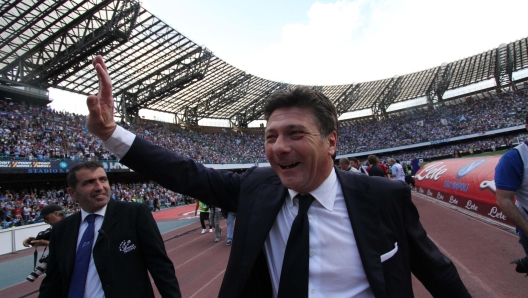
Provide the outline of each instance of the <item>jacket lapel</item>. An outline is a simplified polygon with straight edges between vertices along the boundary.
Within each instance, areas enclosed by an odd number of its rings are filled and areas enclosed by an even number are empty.
[[[247,247],[245,249],[248,253],[242,254],[242,264],[253,264],[263,249],[263,245],[267,238],[272,227],[276,220],[277,216],[287,194],[287,189],[283,186],[278,177],[274,175],[267,182],[262,184],[251,196],[255,198],[253,201],[253,205],[250,212],[251,216],[248,223],[247,227],[256,227],[247,229],[245,236],[247,240],[245,242]],[[249,276],[252,268],[249,266],[244,266],[241,272],[241,276]],[[245,283],[239,283],[239,294]]]
[[[117,203],[114,200],[110,199],[109,204],[108,202],[107,207],[103,222],[101,228],[102,232],[104,233],[98,233],[98,237],[97,237],[95,245],[97,245],[101,240],[105,238],[104,234],[105,235],[108,235],[113,227],[117,221],[116,217],[118,212],[116,207]]]
[[[66,226],[65,236],[66,235],[65,239],[64,248],[60,250],[65,252],[66,256],[65,266],[67,274],[66,276],[71,277],[74,268],[76,255],[78,234],[81,222],[81,212],[78,212],[72,215],[71,215],[73,223]]]
[[[380,257],[381,253],[379,236],[380,230],[379,199],[367,195],[367,191],[371,185],[367,182],[357,176],[359,174],[353,174],[345,173],[341,171],[336,171],[339,180],[341,185],[346,205],[359,252],[368,281],[375,297],[385,297],[387,296],[383,270]]]
[[[276,219],[278,213],[283,203],[287,193],[287,189],[282,184],[277,176],[270,177],[269,183],[264,183],[258,193],[260,194],[254,202],[251,212],[251,216],[249,224],[250,227],[259,227],[257,232],[252,229],[248,229],[247,234],[248,243],[258,243],[256,244],[264,243]],[[260,252],[261,246],[259,246],[258,248]]]

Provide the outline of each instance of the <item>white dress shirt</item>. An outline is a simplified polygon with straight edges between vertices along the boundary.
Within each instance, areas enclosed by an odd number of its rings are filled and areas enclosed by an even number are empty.
[[[315,199],[308,211],[310,243],[309,276],[309,297],[374,297],[367,279],[359,254],[341,187],[333,168],[327,179],[315,190],[310,193]],[[292,224],[298,212],[298,198],[292,199],[297,195],[296,191],[288,189],[289,193],[281,209],[264,245],[272,283],[274,296],[277,297],[281,271],[285,251]]]
[[[94,246],[103,222],[106,211],[107,206],[104,206],[102,209],[93,213],[99,215],[95,218],[94,227],[94,239],[92,245],[92,253],[90,257],[90,261],[87,276],[84,297],[96,298],[105,296],[102,288],[102,284],[100,279],[94,262],[93,255],[93,246]],[[77,247],[78,247],[84,233],[88,226],[88,222],[84,221],[87,215],[91,214],[81,209],[81,215],[82,219],[79,231],[77,242]]]
[[[308,211],[308,215],[310,226],[309,293],[309,297],[349,297],[366,298],[374,297],[363,268],[341,187],[333,168],[326,180],[315,190],[310,193],[315,199]],[[264,245],[272,283],[274,298],[278,293],[278,289],[285,250],[292,224],[298,212],[298,201],[292,199],[298,193],[292,190],[288,190],[289,192]],[[118,125],[112,136],[103,144],[120,159],[128,152],[136,136]]]

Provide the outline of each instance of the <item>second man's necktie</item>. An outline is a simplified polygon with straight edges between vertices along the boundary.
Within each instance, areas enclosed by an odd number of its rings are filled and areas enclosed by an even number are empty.
[[[88,226],[84,233],[80,242],[77,249],[75,263],[72,277],[68,294],[68,298],[78,298],[84,296],[85,287],[90,260],[94,238],[94,226],[95,218],[98,216],[94,214],[90,214],[84,219],[88,222]]]
[[[293,222],[287,243],[281,274],[278,294],[278,298],[295,297],[308,297],[309,262],[309,224],[307,212],[311,204],[314,200],[313,196],[309,194],[298,194],[299,208],[298,213]]]

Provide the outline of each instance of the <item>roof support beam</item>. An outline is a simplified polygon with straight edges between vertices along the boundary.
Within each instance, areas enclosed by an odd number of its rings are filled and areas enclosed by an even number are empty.
[[[427,100],[430,107],[439,102],[442,102],[444,93],[447,91],[451,82],[452,76],[450,65],[444,63],[438,68],[436,73],[426,93]]]
[[[402,89],[402,85],[403,77],[399,76],[400,77],[395,77],[390,80],[384,88],[380,94],[378,98],[371,107],[374,116],[379,119],[386,118],[387,114],[387,109],[394,101],[399,95]]]
[[[511,44],[502,44],[496,49],[495,62],[495,66],[494,77],[496,82],[498,93],[503,88],[511,85],[513,81],[512,76],[514,63],[511,48],[510,49]]]
[[[248,90],[250,85],[252,76],[242,72],[239,76],[224,83],[217,88],[210,91],[208,95],[196,106],[197,110],[197,115],[200,119],[208,117],[215,112],[233,103],[246,96]]]
[[[3,74],[12,79],[28,84],[45,88],[58,84],[66,77],[82,68],[89,57],[100,52],[104,52],[104,48],[115,43],[122,44],[127,42],[136,20],[140,7],[138,2],[131,0],[119,1],[117,6],[112,6],[104,2],[87,11],[72,24],[58,31],[31,50],[8,65],[2,70]],[[113,15],[109,20],[101,18],[98,13]]]
[[[123,115],[137,115],[138,111],[143,108],[148,108],[149,105],[157,102],[182,90],[192,84],[203,79],[207,71],[212,54],[208,49],[201,49],[174,61],[170,66],[160,70],[153,75],[148,77],[144,80],[138,81],[125,91],[120,93],[122,97],[119,102],[120,108],[116,110],[122,113],[126,108],[127,112]]]
[[[249,123],[256,120],[260,119],[263,114],[265,105],[270,95],[274,92],[280,90],[284,90],[288,89],[288,85],[284,83],[280,83],[268,81],[271,83],[268,88],[257,97],[253,100],[249,102],[237,113],[230,118],[232,122],[234,122],[236,126],[243,128],[247,128]]]
[[[360,84],[351,84],[338,98],[335,104],[338,116],[338,117],[347,112],[350,107],[358,100],[360,92]]]

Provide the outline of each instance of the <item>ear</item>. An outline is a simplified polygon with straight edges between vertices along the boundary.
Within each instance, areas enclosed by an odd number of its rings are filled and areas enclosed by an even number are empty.
[[[69,187],[67,189],[69,195],[74,199],[75,199],[75,192],[73,188]]]
[[[338,132],[334,131],[327,136],[327,141],[329,144],[329,149],[328,147],[329,152],[328,152],[330,156],[332,156],[336,153],[337,137],[337,133]]]

